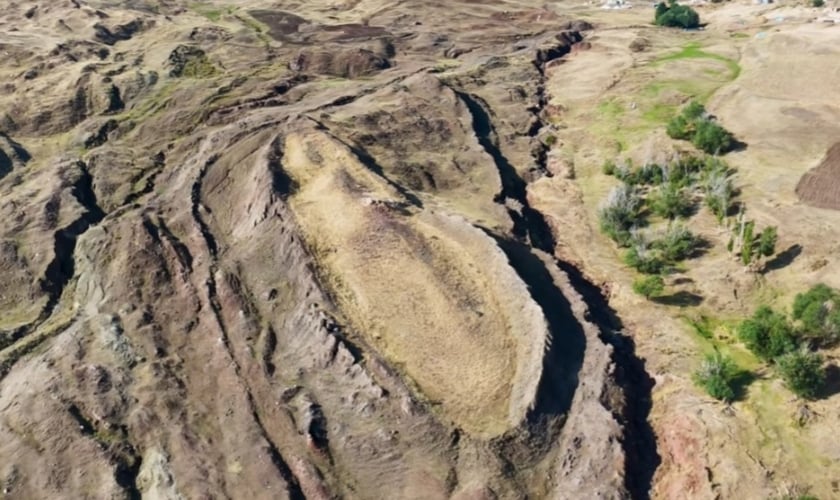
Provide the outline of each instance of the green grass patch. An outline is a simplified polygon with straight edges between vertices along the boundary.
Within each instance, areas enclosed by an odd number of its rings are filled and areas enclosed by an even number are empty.
[[[657,102],[642,112],[643,119],[649,122],[659,123],[668,121],[676,112],[678,106],[659,102]]]
[[[210,21],[215,23],[219,21],[223,15],[230,15],[235,11],[235,7],[220,8],[213,6],[195,3],[190,6],[191,9],[198,14],[206,18]]]
[[[686,317],[685,320],[692,328],[696,334],[705,339],[710,340],[714,340],[714,333],[717,327],[717,321],[705,315],[700,315],[700,316],[693,318]]]
[[[694,339],[704,353],[710,353],[716,350],[733,359],[740,369],[754,371],[762,365],[761,361],[738,341],[735,331],[739,320],[720,318],[701,313],[693,316],[681,316],[692,330]]]
[[[602,101],[598,104],[597,109],[598,113],[605,119],[618,119],[624,112],[624,106],[614,98],[608,100]]]
[[[220,19],[223,11],[219,9],[211,9],[209,10],[198,10],[198,12],[209,20],[213,22],[218,22]]]
[[[642,96],[649,98],[656,98],[662,92],[668,90],[672,90],[703,103],[723,84],[719,81],[711,80],[702,81],[701,79],[695,79],[693,80],[662,80],[650,83],[642,89]]]
[[[741,68],[737,62],[729,58],[713,53],[702,50],[699,42],[691,42],[687,44],[678,52],[663,56],[657,59],[654,64],[659,64],[667,62],[688,59],[709,59],[722,62],[726,65],[729,71],[728,77],[729,81],[735,80],[740,74]]]

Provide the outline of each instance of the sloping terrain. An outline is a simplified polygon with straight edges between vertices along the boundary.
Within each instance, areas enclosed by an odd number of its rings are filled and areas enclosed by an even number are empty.
[[[483,1],[287,0],[13,0],[0,16],[0,498],[415,498],[419,499],[772,498],[810,493],[828,499],[839,494],[837,345],[826,351],[829,380],[819,400],[802,402],[734,340],[731,325],[765,302],[784,308],[796,293],[819,281],[840,288],[839,219],[835,204],[838,122],[832,30],[807,6],[726,3],[698,7],[707,29],[689,32],[652,26],[648,6],[614,10],[583,2]],[[743,144],[727,155],[739,200],[760,226],[778,226],[780,252],[761,273],[745,268],[725,248],[729,231],[703,209],[688,224],[710,244],[666,280],[672,294],[650,302],[631,292],[635,278],[612,242],[598,232],[598,206],[617,180],[601,171],[605,160],[664,161],[690,147],[666,137],[666,121],[691,99],[699,99]],[[754,375],[738,400],[725,405],[704,395],[691,378],[703,353],[718,348],[691,328],[706,320]]]
[[[553,256],[553,235],[525,197],[526,182],[548,174],[542,132],[544,64],[567,55],[590,26],[524,5],[473,2],[403,6],[370,2],[242,3],[46,1],[11,3],[1,17],[3,132],[0,159],[3,258],[0,338],[0,486],[11,498],[525,498],[619,498],[648,491],[656,447],[645,425],[647,389],[627,386],[640,372],[633,353],[607,318],[607,306],[586,281]]]
[[[840,167],[840,144],[834,144],[829,149],[825,157],[820,164],[804,175],[797,186],[796,193],[806,204],[821,208],[840,210]]]

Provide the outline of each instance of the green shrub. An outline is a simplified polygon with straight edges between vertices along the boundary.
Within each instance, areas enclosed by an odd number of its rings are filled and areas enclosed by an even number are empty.
[[[666,130],[669,137],[678,140],[689,140],[699,149],[709,154],[718,154],[728,152],[734,146],[734,139],[730,132],[708,117],[704,107],[695,100],[682,109],[680,114],[672,118],[667,125]]]
[[[712,355],[707,355],[699,370],[695,372],[694,377],[695,383],[704,388],[709,395],[716,399],[727,402],[731,402],[735,397],[735,379],[737,378],[739,371],[737,366],[731,358],[727,357],[716,351]]]
[[[644,274],[660,274],[665,268],[666,262],[659,250],[648,246],[646,242],[639,242],[631,246],[631,247],[625,254],[624,261],[629,266]]]
[[[661,187],[652,198],[649,203],[651,210],[657,215],[664,218],[673,219],[679,217],[684,217],[690,215],[693,205],[687,193],[677,185],[673,184],[669,182]]]
[[[615,162],[610,160],[606,160],[602,165],[601,169],[603,174],[611,176],[616,174],[616,166]]]
[[[801,323],[802,336],[823,345],[834,343],[840,338],[840,292],[823,284],[818,284],[806,292],[798,294],[795,298],[793,305],[793,319]]]
[[[738,335],[741,341],[755,354],[766,361],[770,361],[777,357],[792,351],[797,348],[797,339],[793,329],[783,314],[775,312],[767,306],[761,306],[754,314],[752,318],[743,321],[738,327]]]
[[[701,242],[697,237],[682,224],[671,224],[661,237],[653,242],[652,246],[662,252],[663,259],[671,263],[675,263],[687,259],[694,253]]]
[[[740,253],[742,262],[745,266],[751,264],[754,248],[754,229],[755,225],[754,221],[747,221],[744,225],[742,233],[742,240]]]
[[[697,119],[703,117],[706,113],[705,107],[699,102],[693,100],[683,109],[682,114],[686,119],[692,120]]]
[[[768,257],[774,254],[778,236],[776,227],[772,226],[767,227],[761,232],[758,243],[758,252],[761,256]]]
[[[678,5],[675,0],[670,0],[668,6],[664,3],[660,3],[656,6],[655,17],[655,24],[662,26],[672,27],[695,28],[699,26],[699,16],[696,11],[687,6]]]
[[[694,123],[694,133],[691,139],[692,144],[699,149],[709,154],[719,154],[727,152],[732,148],[733,142],[733,137],[728,131],[718,124],[708,119],[697,119]]]
[[[623,183],[611,191],[599,211],[599,218],[601,230],[621,246],[627,246],[630,242],[630,229],[635,226],[639,218],[642,201],[635,189]]]
[[[632,286],[635,293],[643,296],[647,299],[661,294],[664,289],[664,281],[662,277],[658,275],[653,275],[640,278],[634,281]]]
[[[669,121],[666,127],[666,132],[668,136],[676,140],[690,140],[694,132],[693,121],[688,119],[683,115],[677,115]]]
[[[811,3],[813,7],[818,8],[823,7],[825,4],[824,0],[812,0]]]
[[[743,264],[747,266],[762,257],[768,257],[774,254],[777,238],[777,231],[775,227],[771,226],[764,229],[757,235],[755,231],[755,222],[751,220],[746,220],[743,210],[738,216],[736,225],[733,229],[733,234],[729,244],[727,247],[730,252],[737,252]]]
[[[781,356],[776,359],[776,369],[788,388],[798,396],[809,399],[814,399],[825,382],[825,372],[822,366],[824,361],[821,356],[804,348],[793,351]]]

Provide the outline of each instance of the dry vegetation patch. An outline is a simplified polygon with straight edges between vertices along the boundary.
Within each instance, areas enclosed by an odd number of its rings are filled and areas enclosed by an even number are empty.
[[[460,218],[420,211],[406,204],[402,197],[381,178],[364,167],[344,146],[316,131],[304,137],[293,135],[286,139],[285,167],[300,186],[290,201],[327,280],[354,325],[418,386],[428,400],[441,405],[441,411],[469,432],[485,436],[497,435],[520,422],[534,397],[547,330],[543,315],[493,240]]]

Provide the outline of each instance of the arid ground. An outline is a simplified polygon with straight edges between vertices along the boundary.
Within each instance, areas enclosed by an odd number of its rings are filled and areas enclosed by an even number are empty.
[[[737,1],[696,6],[705,29],[693,31],[656,27],[649,4],[610,10],[589,2],[337,0],[292,1],[8,0],[0,13],[0,485],[0,498],[520,499],[656,498],[675,499],[840,497],[840,350],[825,350],[828,381],[815,401],[800,400],[734,337],[732,326],[762,303],[787,309],[796,294],[819,282],[840,288],[840,104],[839,27],[821,20],[834,9]],[[758,225],[778,227],[778,253],[760,269],[745,267],[726,249],[729,233],[708,211],[698,210],[687,222],[709,245],[666,280],[667,294],[651,302],[631,290],[636,274],[622,262],[620,250],[599,231],[598,209],[617,180],[601,171],[605,161],[659,162],[692,148],[665,135],[667,120],[695,98],[737,137],[740,147],[727,155],[741,205]],[[753,375],[732,404],[713,400],[692,379],[701,361],[712,349],[722,349]]]

